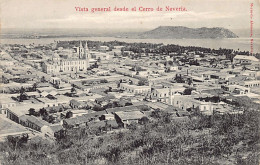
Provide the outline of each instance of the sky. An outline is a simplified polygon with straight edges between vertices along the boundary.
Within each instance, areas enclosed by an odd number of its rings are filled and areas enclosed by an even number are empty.
[[[254,21],[253,28],[260,28],[260,0],[1,0],[0,17],[1,28],[22,28],[26,29],[35,28],[70,28],[111,29],[120,28],[135,29],[141,28],[146,29],[152,29],[161,26],[184,26],[193,28],[206,27],[222,27],[230,29],[250,29],[250,4],[253,3],[253,16],[252,20]],[[159,5],[164,10],[166,6],[175,7],[184,7],[188,10],[184,12],[164,11],[156,12],[158,11],[148,12],[135,11],[125,12],[120,11],[102,12],[77,12],[74,7],[98,8],[105,7],[109,7],[113,10],[115,6],[120,7],[126,7],[130,9],[136,5],[138,11],[138,7],[150,8],[157,8]]]

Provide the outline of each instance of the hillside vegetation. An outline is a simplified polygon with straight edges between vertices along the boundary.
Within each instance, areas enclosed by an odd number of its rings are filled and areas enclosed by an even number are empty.
[[[214,115],[210,117],[201,115],[193,116],[190,120],[182,121],[171,120],[169,114],[159,111],[155,111],[152,115],[154,119],[148,123],[143,125],[131,125],[128,131],[124,131],[116,133],[101,133],[98,128],[81,128],[68,130],[67,137],[54,143],[50,143],[42,139],[33,139],[26,143],[10,141],[1,144],[2,163],[5,164],[155,164],[178,164],[183,165],[192,164],[238,164],[259,165],[259,121],[260,113],[257,111],[247,111],[241,115]]]

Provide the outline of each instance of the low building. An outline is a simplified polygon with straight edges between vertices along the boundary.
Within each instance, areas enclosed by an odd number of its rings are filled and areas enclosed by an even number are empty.
[[[254,71],[246,70],[242,72],[241,73],[241,74],[246,76],[256,78],[260,76],[260,71]]]
[[[109,47],[107,46],[100,46],[99,49],[99,51],[105,51],[109,50]]]
[[[115,120],[114,114],[103,114],[102,116],[101,114],[100,120]]]
[[[51,125],[46,125],[41,128],[41,131],[45,136],[53,138],[58,138],[64,135],[65,133],[64,128],[59,124],[53,124]]]
[[[183,110],[187,110],[198,109],[201,113],[208,114],[212,114],[213,112],[213,103],[209,102],[208,102],[197,100],[191,96],[181,95],[176,95],[173,100],[173,106],[176,107],[177,107]]]
[[[237,64],[246,63],[259,62],[259,60],[254,56],[239,55],[236,55],[233,59],[233,63]]]
[[[126,92],[138,94],[146,94],[151,92],[151,87],[149,86],[142,86],[132,85],[125,83],[121,83],[120,85],[120,89],[122,89],[126,91]]]
[[[183,92],[186,88],[182,86],[173,86],[168,88],[164,88],[154,89],[151,93],[151,99],[154,98],[158,100],[159,101],[169,104],[171,103],[171,99],[170,98],[177,93],[183,93]]]
[[[53,87],[45,87],[41,88],[38,88],[37,90],[40,94],[41,97],[45,97],[49,95],[50,95],[54,96],[58,94],[57,89]]]
[[[143,111],[141,110],[149,108],[145,105],[132,105],[128,106],[122,107],[109,108],[105,110],[108,114],[114,114],[116,112],[125,111],[129,111],[127,112],[132,111]]]
[[[226,81],[230,79],[229,78],[235,77],[237,75],[225,73],[219,72],[218,73],[214,73],[210,75],[210,78],[222,80]]]
[[[89,128],[92,129],[99,130],[104,132],[114,130],[112,129],[117,129],[119,126],[115,120],[101,120],[103,121],[98,121],[92,122],[89,124]]]
[[[241,82],[241,86],[242,85],[246,87],[252,88],[255,87],[259,87],[260,85],[260,81],[258,80],[253,80],[249,81],[245,81]]]
[[[110,55],[108,53],[96,52],[91,52],[90,55],[91,53],[91,58],[94,59],[103,61],[108,60],[110,59]]]
[[[74,110],[70,111],[72,112],[72,118],[79,116],[82,116],[88,114],[88,111],[83,109],[84,110]]]
[[[139,123],[140,120],[144,117],[146,117],[146,115],[139,111],[118,111],[120,112],[115,112],[115,118],[117,122],[120,125],[124,127],[126,127],[133,123]]]
[[[227,91],[240,95],[242,95],[250,93],[250,88],[239,85],[228,85],[224,87],[222,87],[222,88]]]
[[[102,117],[100,116],[107,113],[104,111],[98,111],[100,112],[96,112],[87,114],[81,116],[77,116],[73,118],[66,119],[65,118],[62,122],[63,127],[66,128],[83,127],[88,125],[87,123],[91,121],[95,121],[99,120],[99,117]]]
[[[141,102],[136,104],[140,104],[140,103],[143,104],[147,105],[147,106],[153,110],[162,110],[162,111],[166,110],[169,106],[170,105],[160,102],[147,102],[141,103]]]
[[[43,127],[45,126],[49,126],[50,124],[47,122],[34,116],[27,116],[27,127],[28,127],[37,131],[41,132]]]
[[[74,109],[80,109],[86,107],[84,106],[86,105],[81,102],[74,99],[73,98],[70,102],[70,106]]]
[[[81,115],[83,116],[78,116],[74,118],[72,118],[66,119],[62,121],[63,125],[64,128],[68,128],[79,127],[85,126],[87,125],[87,121],[88,122],[92,119],[90,118],[86,115]]]
[[[19,105],[18,107],[18,105],[14,107],[10,107],[6,109],[6,117],[16,122],[16,123],[20,123],[20,117],[24,115],[30,113],[27,111],[31,108],[36,110],[34,111],[36,111],[43,107],[43,104],[33,104],[29,105],[25,104],[26,105]]]

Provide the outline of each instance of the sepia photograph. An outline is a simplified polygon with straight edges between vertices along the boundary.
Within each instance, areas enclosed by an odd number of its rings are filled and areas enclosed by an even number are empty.
[[[260,0],[47,0],[0,0],[0,164],[9,165],[169,165],[260,165]]]

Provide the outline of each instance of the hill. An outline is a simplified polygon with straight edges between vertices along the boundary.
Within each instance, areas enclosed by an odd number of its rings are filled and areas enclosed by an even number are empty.
[[[201,28],[191,28],[180,26],[159,26],[158,28],[145,32],[142,33],[137,36],[140,38],[151,38],[160,39],[164,38],[169,39],[177,39],[188,38],[192,39],[215,38],[238,38],[238,36],[234,33],[231,31],[227,29],[218,27],[210,28],[203,27]]]

